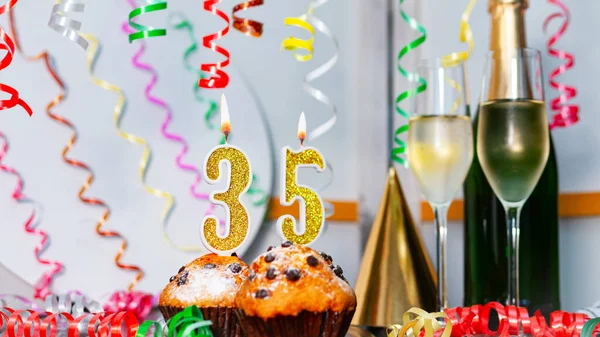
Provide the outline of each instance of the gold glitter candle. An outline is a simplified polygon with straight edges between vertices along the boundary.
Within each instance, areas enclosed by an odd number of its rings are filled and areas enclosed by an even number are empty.
[[[325,222],[324,207],[321,197],[313,190],[306,186],[302,185],[297,182],[298,168],[305,167],[311,167],[315,168],[320,172],[325,171],[325,161],[323,156],[317,149],[310,147],[303,147],[298,151],[294,151],[287,146],[282,149],[283,169],[280,200],[281,204],[285,206],[291,206],[297,199],[300,203],[300,213],[299,220],[300,224],[297,224],[295,218],[290,215],[281,216],[278,220],[277,225],[280,235],[285,239],[297,244],[303,244],[307,245],[313,242],[319,237],[323,230]],[[306,133],[306,122],[303,112],[300,118],[298,132],[298,137],[303,145]],[[299,225],[303,225],[304,231],[298,229]]]
[[[205,216],[201,225],[201,240],[208,250],[221,255],[228,255],[236,251],[246,240],[248,236],[250,223],[250,215],[240,199],[241,195],[247,192],[252,182],[252,176],[251,167],[246,154],[239,148],[227,143],[214,148],[205,159],[204,172],[208,183],[213,184],[220,182],[224,175],[222,171],[222,162],[229,163],[229,183],[226,190],[213,192],[210,197],[211,202],[221,205],[227,209],[226,230],[223,236],[218,232],[218,219],[212,215]],[[221,100],[221,127],[226,140],[230,132],[230,126],[227,103],[223,94]]]

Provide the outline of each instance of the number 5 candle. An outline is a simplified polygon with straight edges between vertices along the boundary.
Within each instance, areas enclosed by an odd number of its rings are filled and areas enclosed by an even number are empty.
[[[295,218],[290,215],[284,215],[279,218],[277,222],[278,231],[283,238],[298,244],[309,244],[315,241],[320,235],[323,230],[325,221],[324,210],[324,206],[321,198],[315,191],[306,186],[301,185],[297,183],[298,168],[303,167],[314,167],[320,172],[325,171],[325,161],[323,156],[317,149],[310,147],[304,147],[304,141],[306,137],[306,120],[303,112],[300,117],[298,128],[298,138],[300,141],[301,147],[299,151],[293,151],[288,145],[282,149],[282,167],[280,199],[281,204],[285,206],[291,206],[297,199],[300,203],[300,209],[299,224],[296,224]],[[298,226],[304,227],[303,232]]]
[[[227,212],[224,236],[217,231],[219,221],[214,215],[205,216],[202,222],[200,231],[202,241],[208,250],[221,255],[228,255],[236,251],[246,241],[249,232],[250,218],[247,209],[240,200],[241,195],[247,192],[251,184],[252,178],[251,166],[246,154],[239,148],[228,143],[228,138],[231,128],[227,103],[224,95],[221,95],[221,127],[226,143],[215,147],[207,156],[204,163],[204,172],[208,183],[213,184],[220,182],[223,176],[222,168],[227,167],[221,162],[229,164],[229,176],[227,188],[223,191],[213,192],[210,196],[211,202],[224,206]]]

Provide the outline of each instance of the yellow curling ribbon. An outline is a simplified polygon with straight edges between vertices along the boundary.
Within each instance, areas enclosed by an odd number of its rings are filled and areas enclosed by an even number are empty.
[[[433,337],[435,332],[444,329],[440,337],[449,337],[452,330],[452,323],[445,313],[441,312],[433,313],[429,313],[419,308],[414,308],[414,307],[403,313],[403,325],[392,325],[387,328],[387,336],[389,337],[420,336],[420,332],[424,329],[424,337]],[[436,319],[441,318],[446,321],[445,327]],[[415,314],[415,319],[410,317]]]
[[[94,75],[93,69],[95,60],[97,56],[98,42],[97,38],[93,35],[89,34],[81,34],[90,44],[90,48],[87,54],[87,58],[88,70],[94,84],[106,90],[117,93],[119,96],[117,103],[114,108],[113,119],[114,124],[119,136],[133,144],[140,145],[144,147],[143,153],[139,163],[139,175],[144,189],[153,195],[160,198],[166,199],[167,204],[163,209],[161,216],[162,222],[169,215],[174,203],[173,197],[170,193],[148,186],[145,181],[146,172],[149,162],[151,151],[147,141],[140,137],[123,131],[120,126],[123,110],[125,103],[125,96],[121,88],[117,86],[100,79]],[[173,244],[163,230],[163,237],[168,243]]]
[[[296,60],[303,62],[310,60],[313,56],[314,48],[313,46],[315,37],[315,30],[312,24],[307,21],[309,16],[313,14],[313,7],[311,6],[307,14],[305,14],[299,17],[288,17],[284,19],[284,24],[287,26],[295,26],[303,29],[309,32],[311,36],[309,39],[300,39],[293,36],[286,38],[282,43],[282,49],[290,51],[294,51],[293,55]],[[305,50],[308,54],[302,54],[295,52],[297,50]]]
[[[441,63],[442,67],[447,68],[456,66],[463,62],[466,62],[473,50],[474,46],[473,35],[472,30],[469,24],[469,19],[473,9],[476,4],[477,0],[470,0],[470,1],[461,17],[459,38],[461,42],[468,44],[468,51],[456,52],[446,55],[441,58]],[[462,95],[463,88],[455,81],[447,78],[445,81]],[[462,96],[458,94],[458,98],[450,109],[450,114],[454,113],[459,107],[462,102]]]

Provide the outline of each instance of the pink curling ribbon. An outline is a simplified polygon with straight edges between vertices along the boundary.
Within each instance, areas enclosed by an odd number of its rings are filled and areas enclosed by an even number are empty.
[[[547,43],[547,50],[549,55],[565,62],[550,72],[549,77],[549,83],[551,87],[559,92],[559,96],[551,100],[551,108],[554,112],[553,118],[550,127],[551,130],[558,127],[566,127],[576,123],[579,119],[579,106],[568,102],[576,96],[577,92],[576,87],[559,83],[555,78],[571,69],[574,65],[574,58],[573,54],[554,48],[554,46],[565,33],[568,27],[570,20],[570,14],[568,8],[563,4],[561,0],[548,0],[548,2],[558,7],[560,11],[549,15],[544,22],[543,29],[545,34],[548,26],[554,19],[562,18],[562,23],[557,32],[550,37]]]
[[[131,312],[141,321],[149,314],[152,308],[154,299],[154,295],[136,291],[128,292],[123,291],[119,292],[115,292],[103,307],[104,311],[108,313],[127,312]]]
[[[180,169],[194,174],[194,180],[190,187],[190,191],[193,197],[199,200],[209,200],[209,193],[202,193],[197,190],[202,178],[200,169],[193,165],[182,162],[188,151],[188,143],[183,137],[168,130],[170,124],[173,118],[173,114],[170,107],[164,100],[152,95],[152,91],[158,79],[157,71],[150,65],[139,60],[145,51],[145,42],[142,41],[139,49],[132,59],[132,62],[135,67],[151,74],[150,82],[146,86],[144,92],[145,96],[148,101],[164,110],[165,114],[165,118],[161,126],[161,133],[163,137],[171,141],[178,142],[181,146],[181,150],[175,160],[176,164]],[[178,246],[167,236],[166,227],[171,209],[162,220],[162,235],[166,242],[171,246],[182,251],[203,251],[202,247],[198,246]],[[133,30],[128,23],[123,23],[122,28],[123,32],[130,34]],[[136,7],[134,0],[127,0],[132,7]],[[208,212],[212,212],[210,205]]]
[[[19,203],[28,203],[32,204],[33,208],[30,215],[24,223],[24,228],[27,233],[39,236],[41,239],[34,249],[34,254],[38,262],[43,265],[52,266],[50,270],[44,272],[40,279],[34,285],[34,297],[38,299],[43,299],[48,295],[52,293],[50,289],[54,276],[62,270],[63,266],[60,262],[53,260],[41,258],[41,252],[48,243],[48,236],[46,232],[35,227],[40,220],[36,221],[36,203],[23,194],[23,180],[20,174],[14,168],[4,164],[2,162],[8,150],[8,140],[4,134],[0,131],[0,138],[4,142],[0,149],[0,170],[8,173],[16,177],[17,183],[12,194],[12,198]]]

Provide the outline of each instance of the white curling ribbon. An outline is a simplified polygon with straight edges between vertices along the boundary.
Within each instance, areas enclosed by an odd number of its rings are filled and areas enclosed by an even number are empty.
[[[46,297],[45,304],[45,309],[47,312],[58,313],[66,312],[76,317],[80,316],[87,312],[92,313],[97,313],[103,311],[99,303],[93,300],[88,300],[85,296],[77,294],[73,295],[67,294],[62,295],[50,295]]]
[[[308,21],[312,24],[316,31],[319,31],[330,39],[334,45],[335,52],[331,58],[323,64],[307,74],[304,78],[304,83],[303,88],[307,93],[318,101],[324,104],[330,108],[332,115],[329,119],[311,131],[308,135],[307,140],[312,141],[320,137],[331,129],[337,123],[337,108],[333,101],[320,90],[312,86],[310,83],[321,77],[332,69],[338,61],[339,55],[339,42],[327,25],[313,14],[308,14]],[[333,181],[333,168],[330,163],[326,161],[327,170],[330,172],[328,181],[317,190],[322,191],[329,187]],[[332,203],[323,200],[325,209],[325,219],[334,214],[334,207]],[[316,0],[311,5],[311,13],[315,10],[331,0]]]
[[[85,5],[78,0],[65,0],[53,6],[48,26],[69,40],[79,45],[86,51],[88,47],[88,41],[80,35],[79,30],[81,27],[81,22],[69,18],[65,16],[68,12],[83,13],[85,9]]]

